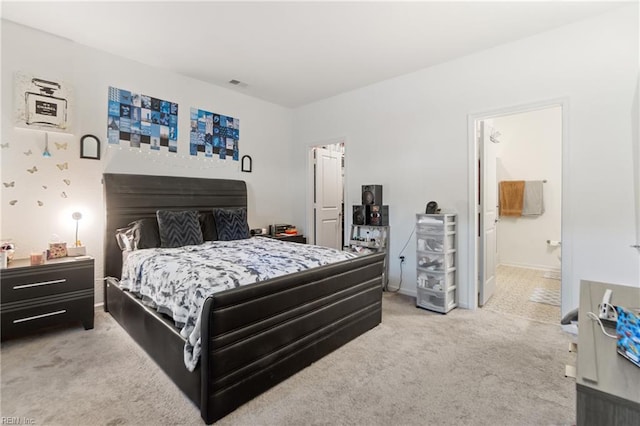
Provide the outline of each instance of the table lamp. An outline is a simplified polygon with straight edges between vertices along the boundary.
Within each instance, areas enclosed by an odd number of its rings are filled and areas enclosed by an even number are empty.
[[[81,242],[78,238],[79,221],[82,219],[82,214],[79,212],[74,212],[72,215],[72,219],[76,221],[75,242],[73,247],[67,247],[68,256],[79,256],[86,255],[86,247],[82,246]]]

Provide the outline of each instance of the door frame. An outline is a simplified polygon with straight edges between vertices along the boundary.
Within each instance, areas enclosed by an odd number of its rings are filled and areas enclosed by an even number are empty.
[[[348,212],[345,201],[348,199],[347,188],[347,145],[345,136],[318,142],[314,142],[307,145],[307,180],[306,203],[306,226],[307,242],[310,244],[315,244],[315,222],[314,211],[315,213],[314,198],[315,172],[314,167],[314,157],[313,153],[314,148],[330,145],[343,144],[344,150],[343,154],[344,168],[344,175],[342,180],[343,192],[342,190],[343,198],[342,202],[345,206],[345,210],[342,215],[343,238],[347,238],[347,226],[346,217]]]
[[[469,283],[467,287],[467,299],[470,305],[465,308],[474,310],[478,308],[479,272],[478,259],[478,249],[480,244],[478,219],[479,209],[478,198],[479,172],[478,163],[480,154],[476,134],[476,122],[501,116],[528,112],[557,106],[561,106],[562,122],[562,180],[561,231],[562,251],[561,274],[561,316],[577,306],[577,300],[573,300],[572,284],[572,262],[573,226],[567,218],[571,217],[569,198],[570,178],[569,97],[562,97],[505,107],[468,114],[468,191],[468,207],[467,218],[469,226],[468,237],[468,259]]]

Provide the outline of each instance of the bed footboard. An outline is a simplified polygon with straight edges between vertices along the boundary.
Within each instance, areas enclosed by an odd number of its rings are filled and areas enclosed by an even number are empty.
[[[184,350],[185,340],[174,325],[155,310],[145,306],[132,294],[121,289],[115,280],[109,278],[105,283],[105,309],[150,356],[185,394],[199,407],[201,398],[201,374],[199,365],[193,372],[189,372],[184,365]]]
[[[381,319],[382,277],[384,254],[379,253],[282,277],[256,284],[218,293],[207,299],[203,308],[201,379],[201,416],[208,425],[221,418],[246,402],[380,323]]]

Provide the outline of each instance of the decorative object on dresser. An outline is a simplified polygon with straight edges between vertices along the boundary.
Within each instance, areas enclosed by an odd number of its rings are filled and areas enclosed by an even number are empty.
[[[456,214],[416,214],[417,271],[417,293],[416,306],[442,313],[446,313],[457,306],[456,275],[456,243],[455,239],[456,229]]]
[[[45,260],[46,260],[44,254],[43,256],[43,252],[32,252],[29,257],[30,261],[30,265],[33,266],[37,265],[44,264]],[[46,250],[44,253],[46,254]]]
[[[7,239],[0,243],[0,251],[4,252],[6,258],[7,264],[10,264],[13,259],[15,251],[15,245],[12,241],[11,239]]]
[[[82,218],[82,214],[79,212],[74,212],[72,215],[72,219],[76,221],[75,238],[75,244],[71,247],[67,247],[67,256],[73,257],[86,255],[86,247],[82,246],[82,244],[78,237],[79,222]]]
[[[49,243],[48,258],[51,259],[62,258],[67,256],[67,246],[66,242],[61,242],[58,241]]]
[[[30,265],[30,259],[15,259],[8,268],[0,271],[0,316],[2,340],[11,337],[21,336],[29,332],[50,326],[69,322],[80,321],[86,330],[94,327],[94,259],[90,257],[80,258],[65,258],[48,261],[46,264]]]

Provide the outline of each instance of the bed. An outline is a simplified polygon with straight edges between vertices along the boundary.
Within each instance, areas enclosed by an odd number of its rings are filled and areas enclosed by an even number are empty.
[[[138,219],[154,218],[157,210],[210,212],[212,208],[247,208],[247,190],[245,182],[233,180],[118,174],[105,174],[103,178],[106,211],[105,252],[104,267],[106,279],[104,290],[105,308],[115,319],[199,408],[204,423],[211,424],[261,393],[377,325],[381,322],[383,253],[368,255],[274,278],[254,284],[222,291],[205,298],[201,315],[201,352],[199,362],[192,372],[186,368],[183,355],[185,340],[171,320],[149,307],[119,285],[122,271],[122,252],[115,239],[115,231]]]

